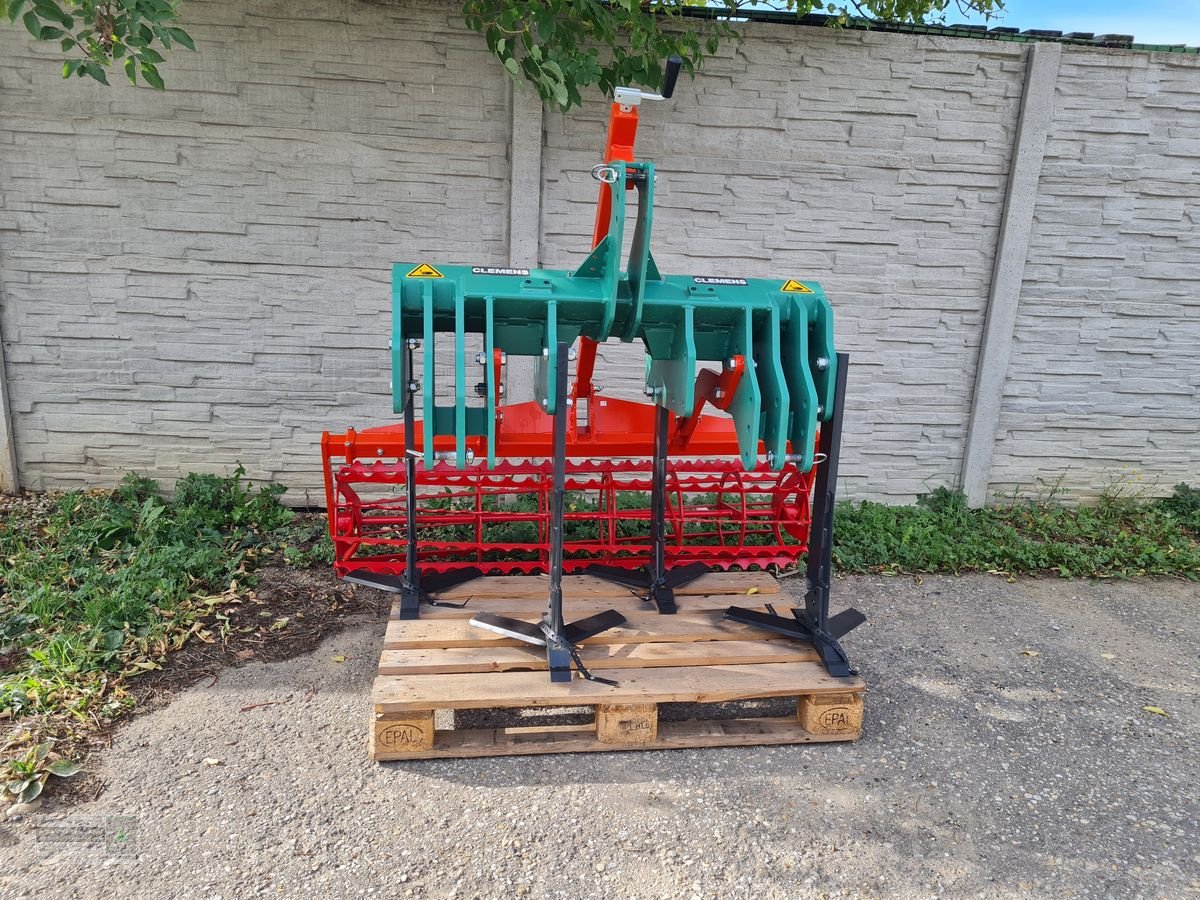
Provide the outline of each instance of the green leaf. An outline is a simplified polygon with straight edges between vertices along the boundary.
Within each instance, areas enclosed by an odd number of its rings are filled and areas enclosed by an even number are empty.
[[[128,56],[124,62],[124,69],[130,83],[135,85],[137,84],[136,67],[136,59],[132,56]]]
[[[20,11],[27,1],[28,0],[8,0],[8,4],[7,15],[10,22],[15,22],[20,14]]]
[[[193,40],[187,32],[182,29],[173,27],[165,28],[166,31],[174,41],[190,50],[195,51],[195,45]]]
[[[24,15],[22,20],[30,33],[36,38],[40,37],[40,31],[42,27],[41,22],[35,11],[31,10]]]
[[[40,29],[38,36],[39,40],[54,40],[62,37],[66,34],[62,29],[52,26],[45,26]]]
[[[5,786],[5,790],[14,796],[18,796],[36,779],[32,777],[24,779],[20,779],[8,782]]]
[[[142,63],[140,67],[142,76],[148,84],[157,90],[165,90],[165,84],[154,65],[147,63]]]
[[[517,63],[516,59],[510,56],[504,60],[504,67],[512,76],[516,76],[520,70],[519,64]]]
[[[57,21],[68,29],[72,28],[74,24],[73,19],[56,3],[51,0],[33,0],[34,8],[40,17],[44,19]]]
[[[18,802],[23,803],[30,803],[41,794],[43,787],[43,782],[37,779],[32,779],[23,790],[18,797]]]
[[[109,84],[104,68],[99,63],[92,60],[87,60],[77,69],[81,77],[88,76],[105,85]]]
[[[74,775],[81,771],[81,766],[72,761],[63,759],[55,761],[48,766],[48,771],[53,775],[60,777],[69,777]]]
[[[145,63],[156,64],[164,62],[162,55],[150,47],[147,47],[142,49],[138,55],[140,60]],[[157,507],[160,511],[165,507]]]

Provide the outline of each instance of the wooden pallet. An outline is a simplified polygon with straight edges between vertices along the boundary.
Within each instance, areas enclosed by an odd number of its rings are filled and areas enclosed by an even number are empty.
[[[618,682],[616,687],[577,678],[568,683],[550,683],[543,650],[470,625],[469,618],[482,610],[536,621],[546,604],[547,579],[536,576],[499,576],[475,580],[440,596],[448,602],[468,601],[466,608],[423,607],[420,620],[400,620],[393,609],[373,693],[375,720],[370,737],[370,758],[380,760],[794,743],[853,740],[861,733],[863,680],[828,676],[810,645],[721,619],[730,604],[761,609],[780,588],[767,573],[710,573],[677,591],[680,612],[666,617],[619,586],[588,576],[566,576],[563,588],[568,621],[615,607],[628,619],[627,624],[584,641],[580,655],[591,671]],[[513,721],[487,727],[445,728],[435,725],[435,712],[452,710],[459,719],[488,717],[478,711],[501,711]],[[780,706],[777,698],[793,698],[786,715],[745,716],[746,707]],[[688,704],[680,721],[674,704]]]

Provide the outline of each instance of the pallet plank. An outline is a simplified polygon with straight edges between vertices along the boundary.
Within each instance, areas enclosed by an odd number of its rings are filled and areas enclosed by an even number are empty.
[[[465,607],[422,605],[421,619],[469,618],[479,612],[489,612],[527,618],[538,618],[547,607],[548,597],[544,594],[518,598],[471,597],[454,600],[447,597],[439,598],[447,602],[466,603]],[[568,619],[581,618],[614,607],[623,613],[640,610],[658,613],[653,604],[643,600],[632,591],[627,591],[623,594],[606,597],[564,597],[564,610]],[[677,597],[679,609],[686,612],[714,610],[723,610],[732,605],[762,604],[765,599],[756,594],[708,594]],[[398,600],[391,608],[390,617],[398,620],[400,607]]]
[[[392,714],[415,710],[465,708],[514,708],[538,706],[569,706],[600,703],[692,702],[701,703],[819,693],[855,693],[864,687],[860,678],[833,678],[819,662],[801,662],[711,666],[597,670],[595,674],[618,681],[616,687],[577,678],[569,683],[551,683],[544,672],[517,672],[391,676],[379,676],[373,685],[373,701],[377,713]]]
[[[648,668],[685,665],[694,666],[789,662],[816,660],[818,655],[811,645],[792,641],[732,641],[652,642],[633,644],[589,644],[580,652],[586,666],[600,668]],[[509,647],[497,646],[436,649],[383,650],[379,668],[379,675],[400,675],[498,672],[507,671],[546,671],[547,665],[544,650],[530,645]]]
[[[650,611],[638,610],[624,613],[628,623],[583,641],[584,646],[595,644],[712,641],[726,640],[787,641],[787,637],[722,619],[722,610],[698,611],[665,616]],[[390,620],[386,626],[384,650],[467,647],[522,647],[522,642],[470,625],[468,618],[422,619],[415,620]],[[524,616],[528,621],[536,621],[537,616]],[[573,610],[571,619],[578,617]]]
[[[450,588],[438,594],[439,598],[455,602],[472,599],[492,599],[509,600],[538,597],[545,602],[548,579],[546,575],[496,575],[481,577]],[[717,571],[710,572],[675,590],[677,596],[713,594],[744,594],[751,589],[764,594],[777,594],[780,590],[777,580],[765,571]],[[563,593],[565,598],[617,598],[628,596],[630,589],[591,575],[573,574],[563,576]]]
[[[592,726],[567,726],[572,730],[488,729],[438,732],[432,749],[413,752],[376,753],[373,758],[379,760],[446,758],[463,758],[556,753],[620,751],[632,749],[628,744],[602,743],[592,732]],[[793,717],[669,722],[659,722],[657,737],[653,743],[637,746],[639,750],[649,749],[704,748],[826,742],[845,740],[858,736],[812,734],[804,731]]]

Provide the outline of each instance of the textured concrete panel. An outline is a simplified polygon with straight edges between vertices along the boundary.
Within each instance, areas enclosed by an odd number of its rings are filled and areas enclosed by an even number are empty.
[[[1176,482],[1200,479],[1200,58],[1160,54],[1113,54],[1068,47],[1063,50],[1054,118],[1046,149],[991,479],[994,492],[1059,483],[1075,496],[1094,495],[1117,482],[1164,493]]]
[[[503,264],[508,261],[509,85],[477,37],[463,28],[456,4],[431,3],[189,2],[183,11],[201,52],[171,55],[168,92],[61,80],[51,52],[11,27],[0,29],[0,284],[9,392],[22,482],[32,488],[108,484],[134,469],[169,482],[186,470],[227,470],[241,460],[253,476],[278,479],[317,498],[319,431],[389,419],[390,265],[398,259]]]

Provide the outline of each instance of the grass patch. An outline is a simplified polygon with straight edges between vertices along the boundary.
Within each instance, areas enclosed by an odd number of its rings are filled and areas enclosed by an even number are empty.
[[[225,610],[253,580],[252,570],[283,542],[312,543],[306,533],[292,533],[293,512],[278,503],[283,487],[269,485],[254,491],[240,469],[231,477],[191,474],[179,482],[171,499],[160,497],[154,481],[129,475],[116,491],[93,491],[39,496],[16,502],[0,520],[0,718],[11,723],[0,747],[0,762],[9,771],[0,793],[32,800],[48,775],[72,771],[67,757],[82,736],[102,729],[132,705],[131,680],[160,668],[167,654],[192,640],[219,641],[231,621]]]
[[[869,502],[839,505],[835,519],[834,566],[844,573],[942,573],[985,572],[1008,575],[1057,574],[1066,577],[1110,578],[1149,575],[1200,579],[1200,490],[1181,484],[1170,497],[1150,500],[1125,495],[1119,490],[1106,492],[1097,505],[1069,507],[1055,501],[1025,501],[1015,496],[1007,502],[981,509],[969,509],[964,494],[943,487],[919,499],[915,506],[891,506]]]

